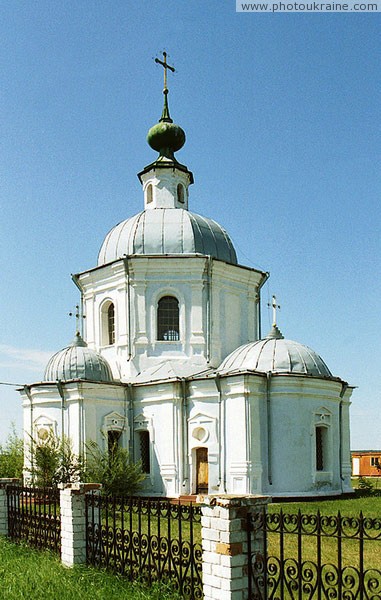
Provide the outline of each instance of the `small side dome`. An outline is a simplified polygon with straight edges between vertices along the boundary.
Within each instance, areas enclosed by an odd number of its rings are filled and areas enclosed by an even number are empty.
[[[55,381],[59,380],[66,381],[77,379],[104,382],[112,382],[113,378],[111,369],[107,361],[98,353],[88,348],[86,343],[82,338],[78,331],[71,345],[59,351],[51,357],[46,367],[43,381]]]
[[[325,363],[319,355],[307,346],[291,340],[285,339],[275,324],[265,339],[243,345],[235,350],[225,358],[218,369],[219,374],[226,374],[231,372],[248,371],[297,374],[319,377],[326,377],[333,378],[332,374]]]

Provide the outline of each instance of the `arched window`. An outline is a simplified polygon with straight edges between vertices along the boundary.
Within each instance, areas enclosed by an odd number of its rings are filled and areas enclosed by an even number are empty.
[[[115,304],[111,303],[108,308],[107,313],[107,322],[108,340],[108,344],[111,345],[115,343],[115,312],[114,305]]]
[[[157,320],[157,339],[164,341],[178,341],[180,336],[179,335],[179,302],[175,297],[169,296],[165,296],[160,299],[158,303]]]
[[[184,203],[185,198],[184,189],[183,185],[179,183],[177,186],[177,194],[178,200],[180,203]]]
[[[115,344],[115,307],[112,301],[107,301],[102,304],[100,311],[100,337],[101,345],[106,346]]]
[[[146,191],[146,200],[147,204],[152,202],[153,198],[153,188],[152,184],[148,184]]]

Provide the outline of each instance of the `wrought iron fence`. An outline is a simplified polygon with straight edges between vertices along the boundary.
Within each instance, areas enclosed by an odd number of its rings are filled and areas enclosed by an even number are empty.
[[[87,560],[89,564],[109,568],[132,580],[139,579],[149,584],[158,580],[170,582],[184,597],[190,600],[202,598],[202,579],[201,508],[191,504],[185,505],[165,499],[136,498],[111,498],[89,493],[86,497],[87,533]]]
[[[25,487],[10,485],[7,488],[8,518],[8,534],[10,538],[16,541],[25,541],[30,545],[37,548],[49,549],[59,553],[61,548],[61,529],[59,509],[59,490],[48,488]]]
[[[362,513],[357,517],[346,517],[338,513],[335,517],[317,514],[286,514],[282,510],[278,513],[258,513],[249,517],[249,597],[254,600],[381,600],[381,519],[364,517]],[[257,536],[263,536],[267,556],[251,551],[252,532]]]

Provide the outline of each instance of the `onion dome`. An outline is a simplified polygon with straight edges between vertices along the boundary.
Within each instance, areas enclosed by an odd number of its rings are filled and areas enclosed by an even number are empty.
[[[168,118],[161,118],[159,122],[152,127],[150,129],[147,135],[147,141],[151,148],[159,152],[159,158],[156,160],[171,160],[175,162],[174,153],[182,148],[185,144],[186,138],[184,130],[178,125],[174,124],[168,113]]]
[[[82,338],[78,331],[71,345],[59,351],[51,357],[46,367],[44,375],[44,381],[55,381],[59,380],[63,381],[76,380],[80,379],[84,380],[104,382],[112,382],[113,378],[111,369],[107,361],[101,355],[87,347],[86,343]]]
[[[225,229],[213,220],[179,208],[164,208],[143,211],[115,226],[107,235],[101,247],[98,258],[98,265],[100,266],[128,255],[174,255],[191,254],[208,255],[216,259],[237,265],[237,256],[231,240]]]
[[[280,373],[332,378],[332,374],[325,363],[319,355],[307,346],[291,340],[285,339],[275,324],[265,339],[243,345],[235,350],[223,361],[218,369],[218,373],[225,374],[232,372],[248,371]]]

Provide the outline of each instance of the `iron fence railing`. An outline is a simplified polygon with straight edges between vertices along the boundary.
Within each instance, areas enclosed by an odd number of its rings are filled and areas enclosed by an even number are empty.
[[[89,564],[112,569],[131,580],[140,579],[149,584],[158,580],[170,582],[180,593],[183,597],[190,600],[202,598],[202,579],[201,508],[192,504],[183,504],[165,499],[136,497],[126,498],[110,498],[95,494],[88,494],[86,498],[87,530],[87,560]]]
[[[262,512],[249,516],[249,592],[251,600],[344,600],[381,600],[381,518],[364,517],[362,513],[356,517],[345,517],[339,513],[334,516],[322,515],[319,511],[315,514],[288,514],[281,511],[269,513]],[[258,539],[263,538],[263,545],[267,550],[267,555],[251,551],[252,531]]]
[[[25,487],[12,485],[7,485],[7,492],[8,516],[8,534],[10,538],[16,541],[24,541],[35,548],[48,549],[59,553],[61,548],[61,529],[59,505],[59,490],[48,488]]]

